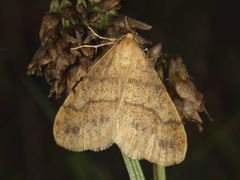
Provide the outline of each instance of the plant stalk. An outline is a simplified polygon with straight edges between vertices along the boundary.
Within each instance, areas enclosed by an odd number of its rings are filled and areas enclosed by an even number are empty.
[[[127,168],[130,179],[131,180],[145,180],[145,178],[140,164],[138,160],[131,159],[131,158],[127,156],[123,153],[122,154],[125,164],[126,168]]]
[[[153,166],[153,172],[154,180],[166,180],[166,171],[164,166],[160,166],[155,164]]]

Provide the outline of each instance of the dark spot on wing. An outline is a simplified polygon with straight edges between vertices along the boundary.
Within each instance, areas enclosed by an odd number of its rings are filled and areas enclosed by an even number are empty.
[[[74,134],[75,135],[79,133],[80,129],[80,127],[76,126],[70,127],[72,126],[67,126],[64,132],[66,134]]]
[[[175,145],[173,141],[161,139],[157,141],[159,142],[158,143],[159,147],[167,149],[174,149],[175,147]]]

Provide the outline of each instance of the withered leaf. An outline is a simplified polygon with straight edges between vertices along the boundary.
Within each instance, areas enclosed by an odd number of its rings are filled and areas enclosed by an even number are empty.
[[[69,150],[78,151],[91,150],[96,151],[105,149],[115,143],[118,145],[123,152],[132,158],[137,159],[145,159],[163,166],[172,165],[176,163],[180,163],[185,157],[187,146],[187,140],[183,124],[177,111],[168,94],[150,61],[139,47],[139,45],[132,34],[128,34],[116,42],[113,47],[108,50],[100,60],[92,66],[90,70],[80,83],[75,88],[76,92],[69,95],[57,113],[54,124],[54,136],[57,144]]]

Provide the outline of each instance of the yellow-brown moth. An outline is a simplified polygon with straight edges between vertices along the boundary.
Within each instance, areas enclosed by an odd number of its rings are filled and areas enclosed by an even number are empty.
[[[71,93],[66,99],[56,116],[54,124],[54,136],[57,144],[69,150],[76,151],[92,150],[97,151],[105,149],[115,143],[117,144],[123,153],[134,159],[145,159],[151,162],[164,166],[172,165],[180,162],[184,160],[187,148],[187,140],[185,130],[179,115],[163,84],[160,79],[151,63],[139,46],[132,34],[127,34],[113,45],[105,54],[89,71],[83,80],[76,86],[75,93]]]

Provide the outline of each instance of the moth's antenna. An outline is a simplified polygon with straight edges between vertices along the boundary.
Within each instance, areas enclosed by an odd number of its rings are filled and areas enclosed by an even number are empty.
[[[100,39],[111,41],[116,41],[116,39],[114,38],[109,38],[98,35],[89,25],[88,28],[94,35]]]
[[[109,43],[105,43],[96,45],[81,45],[70,49],[72,50],[72,51],[83,48],[93,48],[97,49],[97,48],[105,46],[114,44],[116,42],[107,42]]]
[[[131,27],[129,23],[128,17],[126,15],[125,17],[125,23],[127,28],[132,34],[136,35],[137,34]]]
[[[72,51],[83,48],[93,48],[97,49],[97,48],[105,46],[114,44],[117,40],[118,39],[113,38],[109,38],[98,35],[89,25],[88,28],[94,35],[100,39],[111,41],[106,43],[95,45],[81,45],[70,49],[72,50]]]

